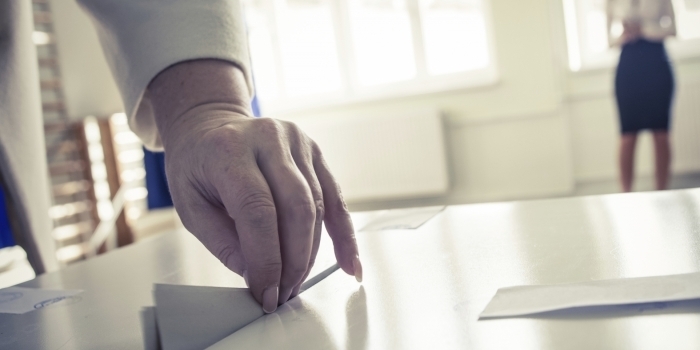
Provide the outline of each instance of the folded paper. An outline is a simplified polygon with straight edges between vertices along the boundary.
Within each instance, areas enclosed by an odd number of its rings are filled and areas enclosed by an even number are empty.
[[[522,316],[551,311],[580,307],[632,304],[700,299],[700,273],[606,280],[576,283],[551,285],[518,286],[499,289],[481,314],[479,319]]]
[[[230,288],[178,285],[156,284],[154,289],[155,309],[155,321],[159,334],[160,344],[164,350],[180,350],[203,349],[211,345],[242,328],[264,315],[261,305],[253,298],[248,288]],[[337,264],[333,265],[319,272],[301,285],[300,292],[304,291],[328,276],[339,268]]]
[[[416,229],[445,209],[445,206],[436,206],[432,207],[411,208],[401,209],[396,209],[384,211],[363,227],[360,231],[392,230],[403,229]]]

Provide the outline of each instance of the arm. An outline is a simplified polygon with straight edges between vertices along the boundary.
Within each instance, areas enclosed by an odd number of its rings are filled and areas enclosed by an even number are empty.
[[[664,12],[662,16],[662,20],[665,17],[669,19],[668,26],[663,28],[665,37],[672,36],[676,36],[677,32],[676,23],[675,13],[673,4],[671,0],[666,0],[664,5]]]
[[[201,242],[231,270],[244,276],[254,296],[268,313],[297,294],[313,263],[320,241],[321,223],[325,222],[335,247],[336,256],[342,269],[360,280],[362,272],[351,221],[338,187],[314,142],[293,124],[266,118],[252,118],[248,109],[252,92],[246,42],[237,2],[221,0],[204,2],[184,0],[81,0],[95,21],[106,54],[124,98],[132,127],[150,147],[164,147],[166,154],[166,173],[175,206],[185,225]]]

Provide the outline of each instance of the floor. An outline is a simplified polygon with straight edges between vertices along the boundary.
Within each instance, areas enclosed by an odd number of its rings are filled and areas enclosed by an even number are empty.
[[[581,183],[577,184],[574,193],[571,195],[574,196],[616,193],[619,192],[619,183],[615,180],[608,180],[602,181]],[[685,174],[673,176],[670,185],[670,189],[680,189],[700,187],[700,174]],[[648,191],[653,191],[655,187],[654,182],[654,177],[647,177],[637,178],[634,187],[635,192]]]

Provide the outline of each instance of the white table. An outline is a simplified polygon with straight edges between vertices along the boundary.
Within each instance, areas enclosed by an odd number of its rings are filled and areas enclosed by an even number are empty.
[[[230,345],[248,346],[281,344],[294,348],[392,349],[402,348],[429,349],[463,348],[484,349],[600,349],[605,348],[700,349],[700,302],[645,306],[642,310],[619,309],[529,318],[477,321],[477,316],[498,288],[513,285],[570,282],[600,279],[682,273],[700,271],[700,190],[675,191],[449,207],[417,230],[358,232],[358,239],[366,276],[361,288],[352,278],[336,272],[270,316],[266,316],[224,340]],[[0,348],[91,349],[133,349],[142,347],[139,312],[142,306],[152,305],[153,282],[239,287],[243,284],[187,234],[174,232],[24,283],[28,287],[84,289],[81,302],[53,306],[23,315],[0,315]],[[354,215],[358,229],[373,213]]]

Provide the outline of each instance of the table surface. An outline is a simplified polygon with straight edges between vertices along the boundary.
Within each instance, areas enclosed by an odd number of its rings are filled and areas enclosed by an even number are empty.
[[[584,313],[479,321],[478,316],[498,288],[515,285],[559,283],[683,273],[700,271],[700,189],[458,206],[449,207],[418,229],[357,232],[364,271],[362,286],[338,271],[271,315],[262,318],[222,342],[226,347],[257,348],[282,345],[291,348],[391,349],[460,348],[489,349],[515,348],[522,349],[617,349],[700,348],[700,302],[665,303],[629,308],[614,308]],[[184,231],[161,236],[26,282],[20,286],[85,290],[80,301],[55,305],[22,315],[0,314],[0,348],[91,349],[131,349],[143,347],[139,314],[142,307],[153,305],[152,284],[161,283],[238,287],[244,283],[224,267]],[[361,213],[352,215],[357,229],[373,218],[377,213]],[[332,250],[323,248],[321,254],[331,257]]]

